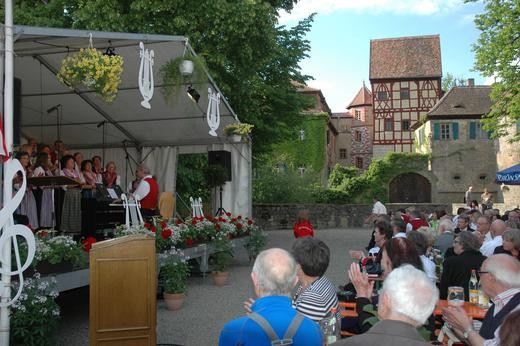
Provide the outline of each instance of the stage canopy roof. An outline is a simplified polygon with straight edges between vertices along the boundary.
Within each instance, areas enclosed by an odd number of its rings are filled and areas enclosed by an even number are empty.
[[[497,183],[502,183],[508,185],[520,185],[520,164],[517,164],[513,166],[503,170],[496,173],[496,179]]]
[[[179,146],[220,144],[226,141],[222,130],[225,125],[239,121],[225,98],[221,97],[220,110],[221,120],[217,137],[210,136],[205,114],[208,106],[208,87],[217,92],[218,88],[207,73],[207,82],[192,85],[202,96],[197,104],[187,96],[188,79],[167,103],[162,94],[162,80],[159,69],[168,61],[182,55],[191,48],[185,37],[173,36],[87,31],[37,27],[15,26],[15,77],[21,79],[21,132],[24,137],[35,137],[40,142],[51,144],[58,138],[58,114],[61,114],[59,130],[61,139],[68,148],[101,148],[103,140],[103,127],[105,128],[106,147],[133,146],[137,147],[156,146]],[[56,74],[64,58],[80,49],[88,47],[91,34],[93,46],[103,52],[111,45],[124,60],[124,69],[121,77],[122,81],[118,95],[112,103],[106,103],[94,91],[83,87],[77,90],[72,90],[57,81]],[[140,42],[144,43],[145,49],[154,49],[155,57],[153,69],[155,88],[150,110],[143,108],[140,103],[143,99],[139,91],[139,86]],[[60,112],[51,109],[60,104]],[[106,126],[97,126],[105,122]]]

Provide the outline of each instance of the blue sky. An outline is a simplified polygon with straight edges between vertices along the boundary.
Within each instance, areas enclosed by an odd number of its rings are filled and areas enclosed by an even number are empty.
[[[474,15],[483,12],[483,7],[481,3],[464,4],[463,0],[301,0],[291,13],[281,13],[280,23],[291,27],[299,20],[313,12],[317,12],[311,31],[307,37],[311,44],[310,58],[304,60],[301,64],[303,73],[311,75],[316,79],[308,82],[309,86],[321,89],[332,112],[343,112],[364,82],[369,88],[369,47],[371,39],[394,37],[439,34],[441,41],[442,69],[444,77],[448,72],[458,77],[475,78],[475,84],[489,84],[478,72],[473,71],[474,57],[472,46],[478,39],[479,33],[473,21]]]

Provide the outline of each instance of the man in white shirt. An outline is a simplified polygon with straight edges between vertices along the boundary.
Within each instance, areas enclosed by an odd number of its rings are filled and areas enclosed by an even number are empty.
[[[483,244],[493,239],[490,230],[491,223],[489,217],[482,215],[484,216],[480,216],[477,220],[477,225],[476,230],[480,232],[480,234],[484,236]]]
[[[501,220],[496,220],[492,222],[490,229],[491,236],[494,237],[489,241],[484,243],[480,249],[480,251],[483,255],[488,257],[492,255],[496,247],[501,246],[503,241],[502,238],[503,233],[505,232],[507,228],[505,222]]]

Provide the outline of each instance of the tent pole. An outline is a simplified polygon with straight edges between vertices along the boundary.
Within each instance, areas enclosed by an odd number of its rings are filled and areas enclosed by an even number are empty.
[[[4,106],[4,137],[7,150],[7,154],[12,153],[13,137],[13,76],[14,72],[13,63],[13,25],[12,0],[5,0],[4,4],[5,18],[5,40],[4,53],[5,57]],[[10,319],[10,310],[9,306],[2,306],[0,309],[0,345],[9,345]],[[9,302],[11,297],[11,276],[2,273],[2,283],[1,302],[5,304]],[[6,241],[2,251],[2,268],[5,273],[11,271],[11,241]],[[8,181],[7,179],[3,179],[3,205],[5,206],[12,197],[12,181]],[[4,226],[3,232],[13,223],[12,216]],[[4,163],[4,174],[8,164],[11,159]]]

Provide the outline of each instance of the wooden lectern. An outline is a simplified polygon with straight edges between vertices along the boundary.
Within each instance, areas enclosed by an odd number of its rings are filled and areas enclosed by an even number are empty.
[[[95,345],[156,346],[156,267],[155,238],[143,235],[132,235],[100,242],[94,243],[90,252],[90,305],[89,328],[89,345]]]

